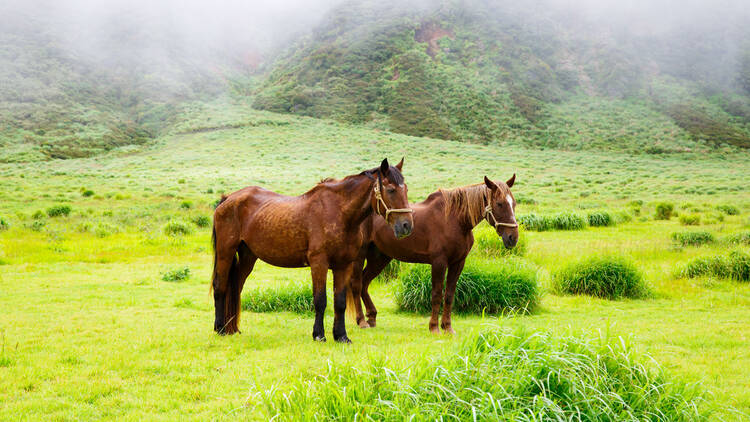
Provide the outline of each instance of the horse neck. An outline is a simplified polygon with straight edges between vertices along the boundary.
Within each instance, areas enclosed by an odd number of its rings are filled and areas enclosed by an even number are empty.
[[[358,175],[347,179],[338,184],[333,190],[338,198],[339,208],[342,212],[344,223],[347,227],[358,226],[372,213],[371,202],[372,189],[374,181],[365,175]]]
[[[487,197],[491,193],[485,190],[484,195],[473,198],[476,203],[471,206],[467,206],[457,215],[451,215],[447,217],[450,219],[454,219],[464,231],[469,232],[471,231],[484,220],[484,210],[487,204]],[[469,201],[471,197],[467,193],[465,201]],[[444,206],[447,206],[446,201],[448,200],[443,196]]]

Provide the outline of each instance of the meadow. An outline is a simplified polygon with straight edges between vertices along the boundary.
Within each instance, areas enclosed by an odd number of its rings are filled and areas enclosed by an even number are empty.
[[[418,356],[445,362],[475,334],[490,329],[545,333],[626,343],[672,378],[704,391],[711,419],[742,420],[750,416],[750,283],[711,273],[689,277],[682,269],[693,259],[749,250],[750,212],[750,154],[644,154],[536,149],[510,144],[490,146],[414,137],[335,122],[252,110],[247,104],[223,101],[185,106],[182,121],[151,143],[121,148],[90,158],[0,164],[0,325],[0,420],[54,420],[87,419],[149,420],[268,419],[269,400],[299,382],[327,375],[331,369],[366,368],[374,361],[393,367],[406,367]],[[301,194],[325,177],[341,177],[376,166],[382,158],[401,159],[411,202],[419,201],[438,188],[480,183],[484,175],[503,181],[515,173],[519,215],[579,215],[585,226],[576,230],[524,230],[525,261],[536,269],[540,293],[539,305],[529,314],[457,314],[453,319],[456,336],[430,335],[427,315],[398,311],[391,283],[376,281],[371,290],[379,311],[377,328],[361,330],[347,320],[352,346],[311,341],[312,315],[298,312],[243,312],[239,335],[224,338],[213,334],[213,301],[209,291],[211,269],[210,224],[205,224],[219,195],[256,184],[287,194]],[[564,294],[554,287],[554,275],[571,263],[602,254],[616,254],[635,264],[650,292],[643,298],[614,300]],[[309,284],[309,269],[279,269],[259,262],[244,288],[246,297],[258,289]],[[693,244],[672,233],[709,232],[712,240]],[[656,219],[660,203],[673,205],[670,219]],[[473,253],[488,259],[505,259],[477,248]],[[327,333],[333,325],[330,302],[325,319]],[[489,229],[484,223],[475,230],[487,239]]]

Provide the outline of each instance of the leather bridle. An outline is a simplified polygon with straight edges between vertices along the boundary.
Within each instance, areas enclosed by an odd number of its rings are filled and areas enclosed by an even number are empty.
[[[413,213],[413,209],[409,208],[390,209],[387,205],[383,199],[382,194],[382,181],[379,174],[378,179],[375,184],[373,189],[376,200],[376,205],[375,212],[379,215],[383,216],[388,223],[388,218],[391,213]],[[385,212],[384,216],[380,211],[380,207],[381,203]]]
[[[515,223],[505,223],[497,221],[492,211],[492,196],[491,193],[488,200],[488,204],[484,210],[484,217],[487,221],[491,225],[496,228],[502,226],[502,227],[517,228],[519,224]]]

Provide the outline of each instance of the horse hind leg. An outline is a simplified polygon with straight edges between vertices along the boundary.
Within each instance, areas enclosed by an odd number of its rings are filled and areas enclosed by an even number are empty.
[[[257,260],[257,256],[250,250],[244,242],[241,242],[237,251],[237,258],[236,279],[230,278],[229,289],[226,296],[225,305],[225,313],[229,328],[234,328],[239,333],[239,328],[241,308],[241,293],[246,280],[252,271]]]
[[[391,258],[377,251],[373,253],[369,253],[367,257],[367,265],[364,270],[362,276],[362,283],[361,296],[367,312],[367,323],[369,327],[376,327],[377,310],[371,297],[369,294],[369,286],[374,278],[378,276],[392,260]]]
[[[236,320],[234,324],[229,319],[227,308],[228,296],[230,296],[231,286],[235,285],[237,276],[238,264],[235,249],[230,250],[216,251],[214,271],[212,284],[215,308],[215,317],[214,330],[220,334],[233,334],[236,327]]]

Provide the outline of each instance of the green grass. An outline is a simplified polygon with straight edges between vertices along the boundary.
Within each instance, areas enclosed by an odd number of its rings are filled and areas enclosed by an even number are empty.
[[[313,310],[313,299],[312,288],[309,283],[291,283],[272,287],[268,287],[260,289],[252,289],[244,293],[242,301],[242,307],[243,311],[259,312],[291,312],[305,314],[310,314]]]
[[[499,260],[487,260],[473,259],[467,261],[457,283],[453,307],[454,311],[459,313],[488,314],[496,314],[506,312],[531,312],[537,304],[539,297],[539,292],[536,268],[518,258],[506,258]],[[431,296],[432,288],[431,265],[414,265],[407,271],[403,271],[394,285],[394,300],[400,310],[426,313],[431,312]]]
[[[562,212],[552,215],[538,215],[534,213],[519,216],[518,221],[525,229],[533,231],[566,230],[583,230],[586,226],[586,220],[581,216],[575,213],[569,212]]]
[[[597,256],[571,264],[554,274],[555,287],[561,292],[571,294],[585,294],[608,299],[635,298],[646,296],[648,291],[641,273],[631,261],[619,256]]]
[[[713,276],[720,278],[730,279],[743,282],[750,281],[750,254],[740,251],[733,251],[726,255],[719,255],[696,258],[690,261],[683,267],[679,273],[680,276],[688,277]]]
[[[406,368],[422,356],[439,359],[459,352],[462,342],[491,325],[581,338],[604,332],[631,339],[633,349],[652,356],[670,379],[702,384],[709,406],[718,405],[715,419],[744,420],[750,412],[747,310],[750,305],[750,284],[709,277],[674,277],[675,271],[695,257],[727,254],[724,241],[693,248],[673,248],[670,234],[683,229],[676,220],[652,220],[657,202],[693,203],[704,216],[718,204],[735,204],[742,213],[700,226],[725,240],[749,231],[747,178],[750,160],[747,154],[649,155],[530,149],[512,145],[496,147],[411,137],[326,121],[253,111],[229,101],[188,106],[185,119],[147,147],[115,149],[99,157],[17,164],[0,163],[0,213],[10,227],[0,232],[0,327],[5,343],[0,370],[0,420],[9,419],[201,420],[226,419],[268,420],[255,394],[326,376],[330,368],[365,370],[373,356],[388,356],[388,368]],[[190,217],[212,214],[212,205],[221,194],[255,184],[286,194],[302,194],[323,177],[341,177],[375,166],[383,157],[406,156],[404,172],[411,202],[420,201],[437,188],[476,184],[483,176],[518,174],[512,193],[534,198],[535,203],[518,204],[517,213],[547,216],[590,209],[641,210],[630,222],[587,230],[522,231],[527,247],[523,258],[538,269],[539,303],[533,314],[502,317],[462,313],[453,317],[454,337],[431,335],[425,315],[397,311],[390,284],[375,283],[369,288],[378,309],[378,327],[361,331],[347,321],[351,346],[311,341],[312,315],[289,312],[242,312],[241,335],[221,338],[213,333],[213,300],[209,290],[212,260],[209,227],[198,227]],[[611,302],[588,296],[558,295],[551,274],[582,257],[583,251],[624,254],[634,261],[655,294],[648,300]],[[244,297],[264,288],[311,284],[309,269],[283,269],[258,262],[245,286]],[[191,278],[178,283],[161,281],[164,270],[190,267]],[[173,220],[182,222],[193,231],[176,237],[165,234],[162,228]],[[69,216],[49,219],[44,210],[55,205],[71,205]],[[476,249],[470,259],[506,260],[512,257],[488,256]],[[330,340],[332,314],[330,302],[324,323]],[[81,196],[81,187],[96,191],[91,197]],[[100,237],[95,228],[107,227],[108,235]],[[191,201],[194,208],[181,210],[182,201]],[[479,226],[476,237],[489,229]]]
[[[177,282],[186,280],[190,278],[190,271],[189,267],[185,267],[166,271],[161,275],[161,280],[169,282]]]
[[[602,227],[611,226],[616,223],[615,219],[607,212],[600,211],[587,214],[588,225],[592,227]]]
[[[528,245],[528,239],[523,229],[519,229],[519,236],[517,244],[512,248],[506,248],[501,238],[494,229],[483,224],[473,230],[474,242],[471,254],[497,258],[511,255],[522,256],[526,253]]]

